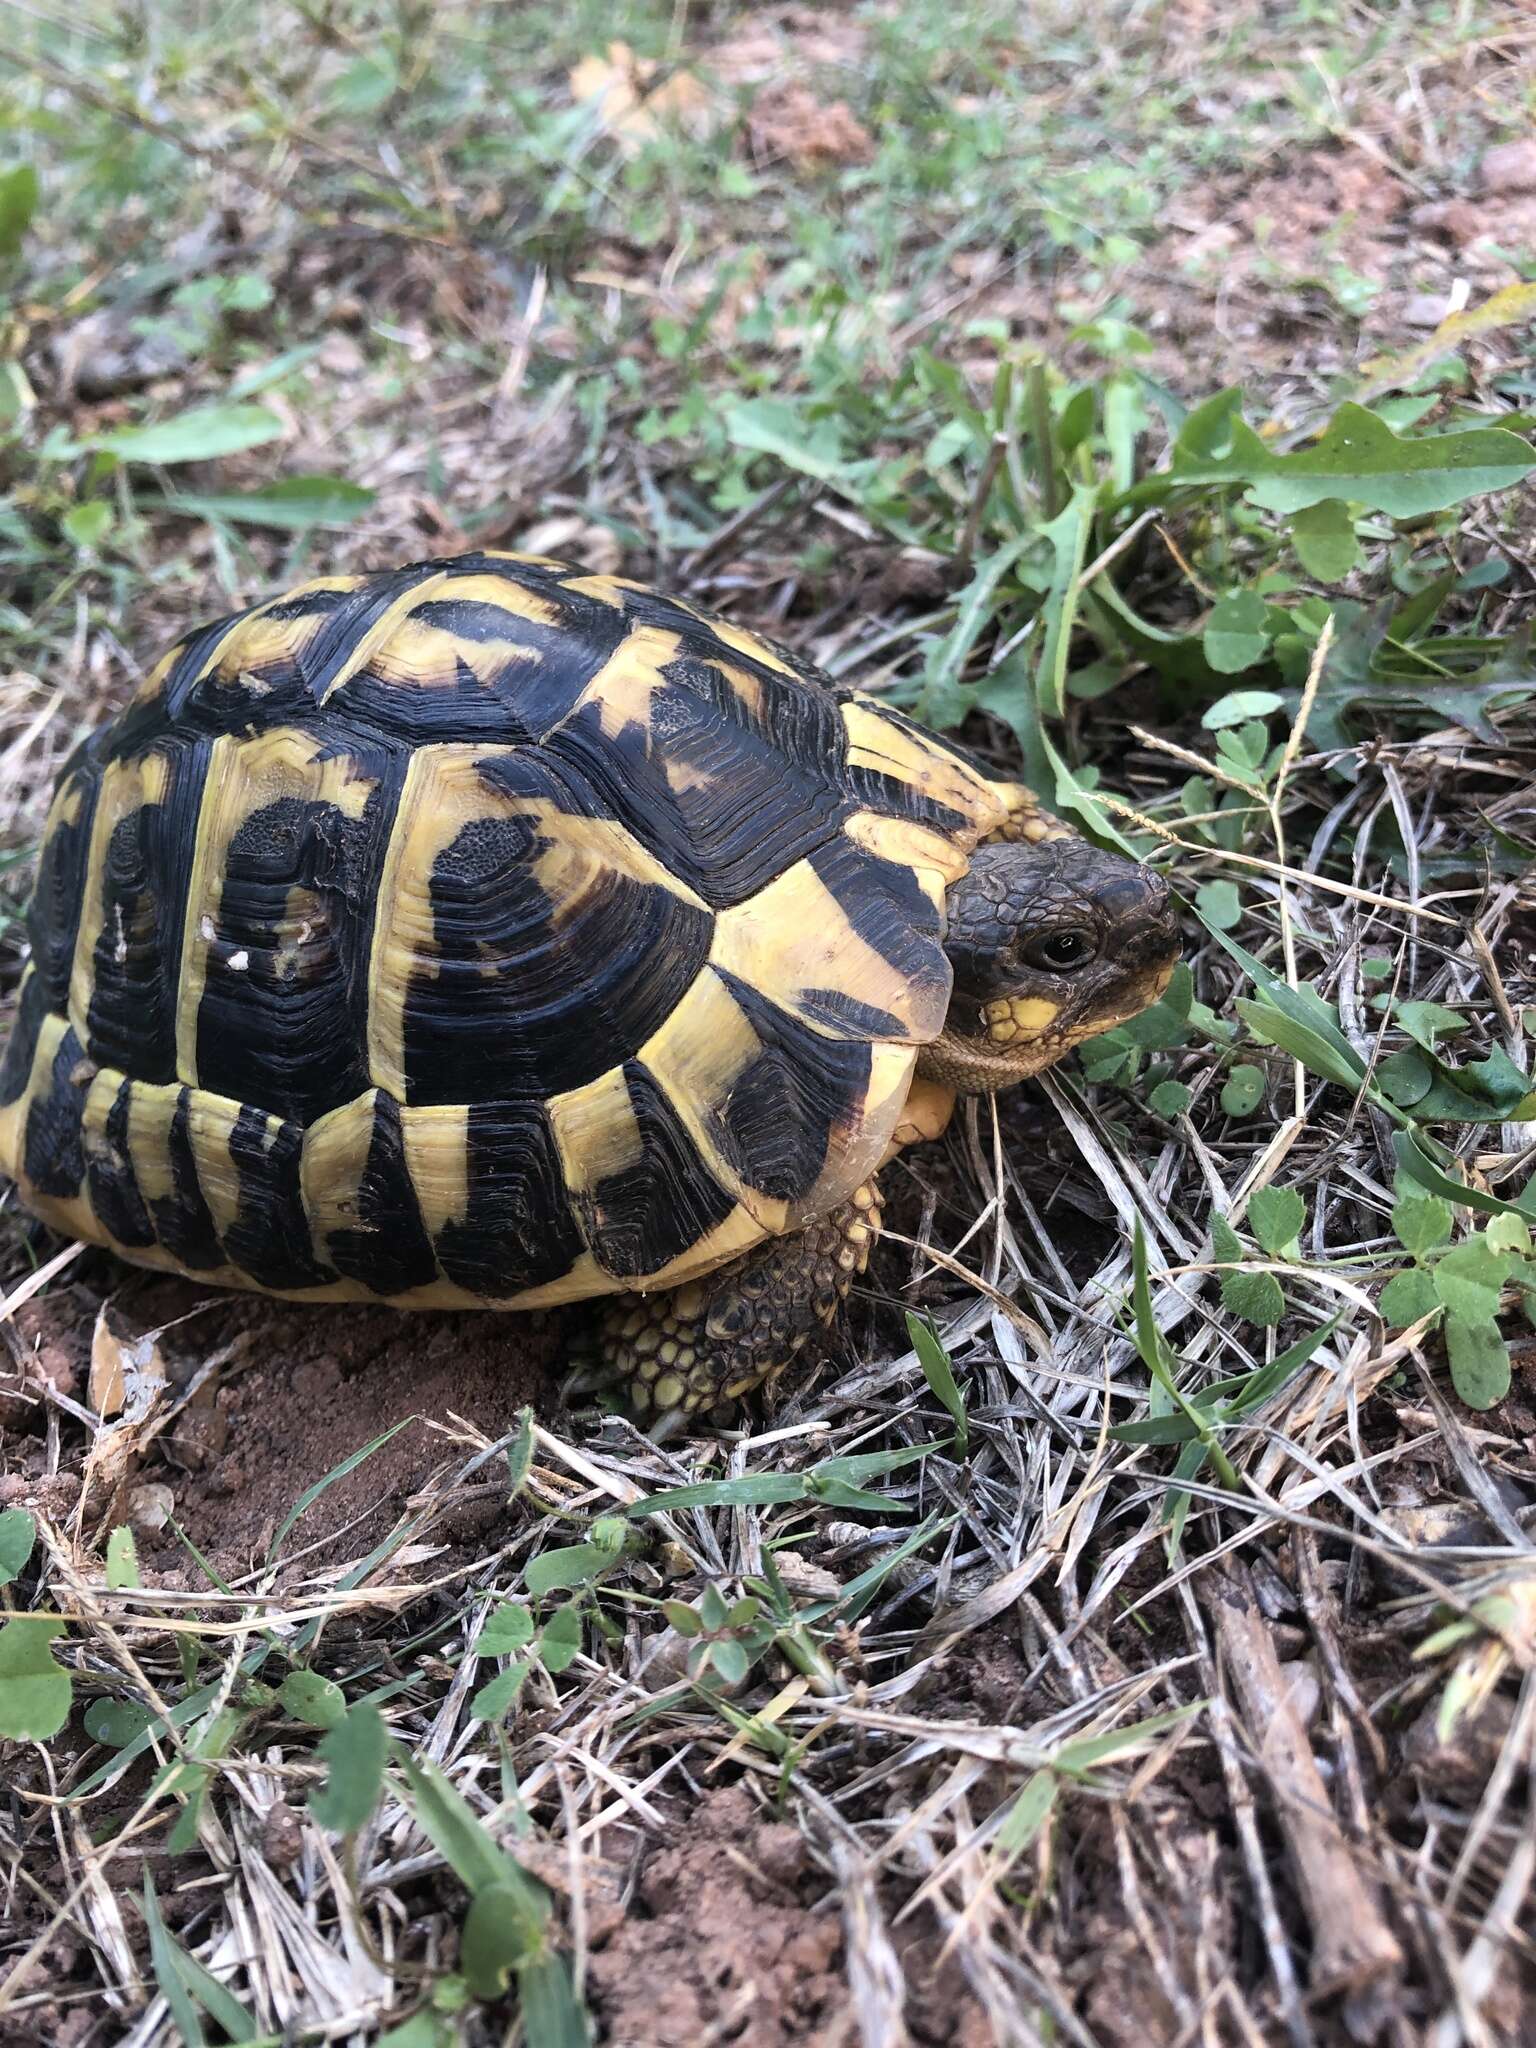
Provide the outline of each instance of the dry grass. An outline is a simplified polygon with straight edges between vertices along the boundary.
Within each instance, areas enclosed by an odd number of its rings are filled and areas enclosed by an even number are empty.
[[[419,2047],[560,2039],[510,1997],[462,2003],[468,1886],[400,1760],[430,1761],[553,1902],[555,1936],[600,2038],[634,2048],[1339,2043],[1510,2048],[1536,2031],[1532,1342],[1510,1318],[1514,1390],[1481,1415],[1455,1399],[1439,1329],[1382,1320],[1379,1282],[1396,1267],[1394,1121],[1371,1091],[1327,1084],[1279,1049],[1190,1030],[1146,1057],[1187,1099],[1154,1109],[1148,1068],[1092,1086],[1068,1067],[1022,1099],[972,1105],[946,1141],[893,1170],[889,1240],[834,1355],[734,1433],[659,1447],[604,1415],[475,1413],[411,1322],[391,1342],[420,1375],[422,1418],[319,1496],[281,1542],[203,1543],[214,1465],[186,1451],[223,1391],[278,1387],[299,1317],[141,1289],[110,1261],[9,1236],[0,1489],[34,1514],[42,1542],[14,1603],[64,1615],[77,1711],[52,1742],[9,1745],[0,1842],[0,2042],[155,2048],[184,2037],[187,1991],[143,1904],[149,1877],[172,1942],[233,1992],[256,2037]],[[11,560],[0,711],[7,841],[29,853],[57,765],[171,630],[318,567],[509,540],[676,581],[868,687],[909,682],[954,618],[955,580],[845,494],[792,474],[767,486],[709,434],[711,406],[776,384],[846,414],[946,331],[978,389],[1002,345],[977,319],[1072,355],[1075,320],[1144,321],[1156,375],[1241,359],[1288,430],[1326,415],[1339,369],[1414,338],[1402,311],[1428,275],[1506,260],[1380,229],[1327,261],[1381,265],[1366,324],[1278,259],[1170,282],[1162,221],[1135,221],[1125,251],[983,223],[979,271],[934,268],[904,300],[890,277],[954,225],[944,193],[964,174],[888,46],[894,10],[763,10],[740,22],[637,7],[638,91],[766,37],[878,144],[879,180],[930,150],[932,197],[882,246],[858,196],[865,148],[838,116],[846,179],[834,209],[787,117],[747,119],[723,155],[762,181],[736,197],[686,134],[652,185],[610,126],[572,127],[562,65],[605,37],[514,9],[294,9],[292,51],[226,64],[212,9],[143,24],[152,59],[104,11],[58,48],[39,0],[12,103],[81,132],[37,136],[75,210],[48,215],[10,336],[43,411],[8,471],[18,505],[52,534],[84,471],[44,453],[49,425],[85,436],[141,414],[137,394],[83,398],[53,348],[100,285],[203,221],[196,274],[267,279],[277,310],[230,315],[149,391],[168,410],[219,395],[253,358],[318,346],[276,396],[285,472],[336,472],[377,494],[349,531],[290,536],[160,514],[145,479],[119,477],[112,545]],[[1490,728],[1391,720],[1341,757],[1293,707],[1250,834],[1225,849],[1171,796],[1197,756],[1220,793],[1213,734],[1142,675],[1062,723],[1078,764],[1098,763],[1187,895],[1218,879],[1244,885],[1236,937],[1284,983],[1313,982],[1371,1075],[1406,1041],[1376,996],[1453,1006],[1469,1023],[1455,1055],[1527,1058],[1536,902],[1492,835],[1531,843],[1536,732],[1529,698],[1497,704]],[[1133,6],[1029,11],[1036,84],[1093,145],[1045,152],[1051,206],[1113,207],[1084,165],[1150,148],[1132,103],[1166,93],[1177,144],[1147,160],[1198,233],[1221,223],[1206,201],[1354,149],[1424,201],[1466,193],[1509,86],[1530,93],[1524,18],[1455,6],[1423,29],[1349,6],[1287,32],[1319,50],[1277,79],[1261,10]],[[1330,1326],[1296,1376],[1219,1432],[1220,1459],[1179,1480],[1170,1449],[1108,1434],[1151,1411],[1150,1323],[1191,1399]],[[378,1706],[396,1743],[376,1808],[351,1834],[316,1824],[320,1734],[278,1689],[298,1669]],[[1491,641],[1517,633],[1535,590],[1527,503],[1474,506],[1459,529],[1383,537],[1344,594],[1367,603],[1444,548],[1513,565],[1476,624]],[[516,194],[475,97],[412,128],[400,98],[339,114],[325,92],[387,46],[403,77],[446,46],[487,95],[525,85]],[[1158,519],[1101,559],[1159,622],[1202,613],[1214,553],[1199,520]],[[541,1623],[569,1597],[581,1607],[580,1653],[533,1662],[514,1710],[482,1719],[475,1696],[507,1659],[474,1653],[490,1612],[529,1599]],[[769,1643],[727,1626],[752,1654],[742,1683],[694,1683],[675,1615],[708,1590],[786,1602]],[[1233,1308],[1214,1219],[1246,1233],[1255,1195],[1283,1186],[1306,1200],[1299,1242],[1278,1257],[1247,1235],[1241,1271],[1284,1281],[1286,1321],[1267,1329]],[[797,247],[882,289],[828,327],[848,341],[846,389],[804,339],[813,315],[791,284]],[[1520,1194],[1531,1125],[1437,1123],[1473,1190]],[[923,91],[1012,114],[998,71],[1014,11],[977,9],[975,64],[934,61]],[[89,195],[127,133],[186,178],[164,220]],[[666,1488],[767,1476],[806,1479],[799,1498],[683,1506],[603,1526]],[[1250,978],[1192,914],[1193,996],[1227,1023]],[[1522,388],[1519,337],[1497,332],[1467,349],[1469,405]],[[931,1316],[962,1392],[965,1440],[906,1336],[905,1309]],[[833,1459],[900,1453],[856,1506],[806,1476]],[[552,1592],[527,1571],[598,1524],[598,1552]],[[757,268],[700,314],[747,208]],[[108,1589],[104,1542],[135,1519],[143,1584]],[[955,557],[986,554],[981,508],[1006,454],[948,528]],[[148,1333],[111,1414],[86,1369]],[[272,472],[265,449],[209,466],[207,489],[254,489]],[[1234,1056],[1259,1065],[1264,1099],[1244,1115],[1221,1105]],[[380,1429],[361,1374],[335,1465]],[[154,1716],[142,1743],[81,1716],[106,1700]],[[1012,733],[976,714],[965,736],[1016,766]],[[1149,1284],[1137,1327],[1133,1242],[1141,1234]]]

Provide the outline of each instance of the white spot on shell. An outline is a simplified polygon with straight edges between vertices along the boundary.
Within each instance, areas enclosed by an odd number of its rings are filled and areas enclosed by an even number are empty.
[[[243,972],[248,969],[250,962],[249,951],[242,949],[228,955],[226,964],[231,971]]]

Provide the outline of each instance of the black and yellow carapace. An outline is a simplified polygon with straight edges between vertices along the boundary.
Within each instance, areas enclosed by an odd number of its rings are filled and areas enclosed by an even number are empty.
[[[366,577],[326,578],[193,634],[162,659],[120,718],[75,754],[53,799],[29,919],[31,951],[0,1081],[0,1161],[39,1217],[140,1263],[302,1299],[524,1309],[606,1295],[605,1350],[640,1411],[692,1411],[743,1392],[782,1369],[864,1269],[880,1213],[873,1175],[895,1148],[943,1129],[956,1093],[1016,1082],[1154,999],[1170,973],[1176,933],[1162,880],[1087,843],[896,712],[867,697],[834,698],[817,672],[744,630],[633,583],[541,559],[485,551]]]

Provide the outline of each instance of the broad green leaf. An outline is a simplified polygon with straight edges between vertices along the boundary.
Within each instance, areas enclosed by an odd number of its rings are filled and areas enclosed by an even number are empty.
[[[524,1581],[530,1593],[537,1597],[588,1583],[615,1564],[623,1552],[594,1542],[585,1542],[575,1545],[558,1547],[531,1558],[524,1569]]]
[[[929,1388],[945,1407],[955,1425],[958,1449],[963,1456],[968,1440],[968,1423],[964,1398],[955,1379],[950,1359],[931,1322],[909,1310],[905,1315],[910,1338]]]
[[[513,1973],[543,1949],[544,1917],[530,1911],[526,1891],[507,1884],[492,1884],[474,1892],[462,1931],[459,1963],[474,1996],[487,2001],[501,1997],[509,1987]]]
[[[1218,880],[1204,883],[1197,889],[1195,899],[1197,911],[1206,923],[1224,931],[1230,931],[1240,924],[1242,916],[1241,898],[1237,886],[1229,880]]]
[[[347,1709],[344,1695],[340,1687],[322,1675],[309,1669],[295,1668],[286,1675],[279,1690],[279,1701],[292,1718],[325,1731],[334,1728],[344,1719]]]
[[[1224,454],[1202,457],[1178,447],[1174,469],[1179,481],[1246,483],[1250,501],[1278,514],[1291,514],[1329,499],[1341,498],[1405,521],[1517,484],[1536,467],[1536,455],[1520,436],[1501,427],[1475,428],[1408,439],[1396,435],[1386,423],[1360,405],[1342,403],[1322,436],[1309,446],[1288,455],[1269,446],[1241,417],[1232,417],[1230,447]]]
[[[372,1815],[382,1794],[384,1769],[389,1743],[388,1731],[378,1708],[365,1702],[352,1707],[318,1744],[317,1755],[329,1768],[324,1785],[310,1795],[309,1807],[317,1823],[331,1832],[350,1835],[363,1826]]]
[[[0,1735],[15,1740],[48,1741],[62,1728],[71,1708],[72,1677],[57,1664],[48,1645],[64,1631],[64,1622],[53,1616],[24,1616],[0,1624]]]
[[[498,1603],[487,1615],[474,1645],[474,1654],[481,1656],[513,1655],[526,1648],[535,1634],[535,1624],[531,1610],[521,1602]]]
[[[1292,1188],[1269,1186],[1256,1191],[1249,1202],[1249,1221],[1255,1237],[1270,1258],[1294,1257],[1297,1239],[1306,1219],[1306,1206],[1303,1197]]]
[[[1192,1099],[1192,1091],[1184,1084],[1171,1079],[1160,1083],[1151,1090],[1148,1099],[1150,1107],[1158,1114],[1171,1119],[1187,1109]]]
[[[1321,583],[1340,582],[1359,561],[1360,550],[1352,516],[1344,503],[1334,497],[1302,508],[1293,514],[1289,522],[1293,544],[1304,568]]]
[[[1222,1089],[1220,1099],[1222,1109],[1230,1116],[1239,1117],[1251,1114],[1263,1100],[1266,1087],[1266,1078],[1261,1068],[1246,1063],[1236,1065],[1232,1068]]]
[[[1437,1196],[1419,1195],[1404,1195],[1394,1205],[1391,1219],[1395,1234],[1408,1252],[1416,1255],[1430,1251],[1450,1240],[1452,1228],[1452,1213],[1448,1204]]]
[[[1479,1410],[1490,1409],[1507,1396],[1512,1381],[1509,1348],[1492,1322],[1464,1320],[1460,1315],[1450,1314],[1445,1325],[1447,1352],[1453,1384],[1460,1399],[1469,1407]]]
[[[1239,725],[1250,719],[1262,719],[1283,708],[1285,700],[1274,691],[1255,689],[1229,691],[1213,703],[1202,713],[1201,724],[1206,730],[1218,731]],[[1199,807],[1205,811],[1211,808],[1209,792],[1211,786],[1206,782],[1207,800]]]
[[[1202,637],[1205,656],[1212,669],[1222,674],[1239,673],[1253,666],[1263,658],[1269,643],[1267,624],[1268,606],[1256,592],[1241,589],[1222,598],[1212,607]],[[1279,708],[1280,701],[1277,697],[1268,708]]]
[[[125,1524],[118,1524],[109,1534],[106,1551],[105,1568],[106,1585],[110,1591],[138,1587],[141,1582],[135,1542],[131,1528]]]
[[[1531,1230],[1522,1217],[1511,1214],[1492,1219],[1485,1227],[1484,1233],[1489,1247],[1496,1252],[1506,1252],[1527,1256],[1532,1250]]]
[[[113,525],[115,516],[113,507],[106,499],[89,499],[71,506],[62,516],[60,523],[67,538],[77,547],[84,549],[97,547]]]
[[[92,1739],[110,1748],[122,1748],[144,1732],[155,1718],[151,1710],[136,1701],[103,1698],[92,1702],[83,1716],[85,1730]]]
[[[339,478],[317,475],[281,479],[251,492],[218,494],[178,493],[163,500],[167,510],[175,513],[238,524],[293,531],[344,526],[370,510],[377,499],[374,492]]]
[[[1492,1324],[1497,1313],[1501,1291],[1513,1261],[1510,1253],[1493,1250],[1482,1235],[1477,1233],[1441,1256],[1433,1268],[1433,1281],[1440,1300],[1450,1313],[1464,1322]]]
[[[23,237],[34,215],[39,197],[39,183],[35,169],[30,165],[22,164],[0,174],[0,257],[13,256],[19,251]]]
[[[1441,1304],[1431,1273],[1416,1267],[1398,1272],[1389,1279],[1382,1291],[1378,1305],[1383,1319],[1391,1328],[1406,1328],[1438,1310]]]
[[[805,421],[790,403],[773,397],[756,397],[726,406],[721,419],[730,443],[744,451],[771,455],[789,468],[828,482],[839,476],[844,467],[844,457],[835,423],[827,417],[813,424]]]
[[[750,1669],[750,1661],[745,1646],[733,1638],[727,1638],[716,1642],[710,1646],[711,1661],[723,1680],[729,1684],[738,1685],[744,1682]]]
[[[284,424],[264,406],[250,402],[194,409],[158,423],[117,429],[95,437],[86,445],[115,455],[120,461],[169,466],[187,462],[202,461],[240,452],[282,436]]]
[[[35,1543],[36,1531],[34,1519],[26,1510],[14,1507],[0,1511],[0,1586],[8,1584],[18,1576],[30,1558]]]

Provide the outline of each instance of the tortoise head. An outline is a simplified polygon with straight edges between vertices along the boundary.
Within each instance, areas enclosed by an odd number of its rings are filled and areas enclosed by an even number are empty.
[[[920,1073],[964,1092],[989,1092],[1025,1079],[1061,1058],[1074,1045],[1133,1017],[1157,999],[1169,982],[1178,954],[1178,929],[1166,881],[1151,870],[1078,838],[986,845],[976,850],[967,873],[948,890],[946,951],[954,969],[954,989],[943,1032],[919,1057]]]

